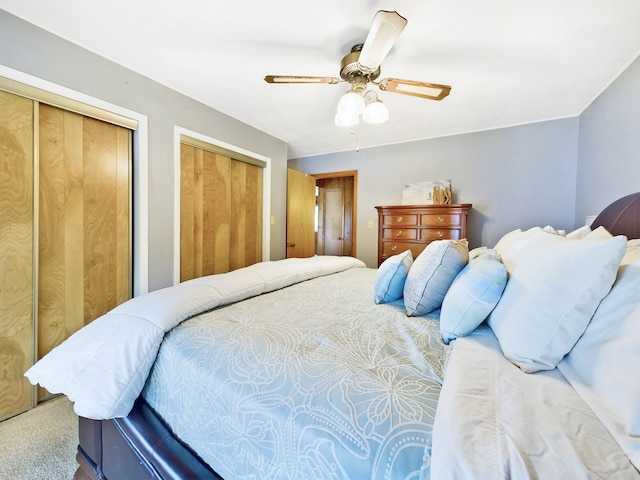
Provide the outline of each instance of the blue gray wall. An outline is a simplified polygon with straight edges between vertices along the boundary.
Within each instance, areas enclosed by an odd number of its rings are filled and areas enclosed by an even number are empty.
[[[586,216],[596,214],[612,201],[625,195],[640,191],[640,56],[580,115],[579,136],[579,158],[576,188],[576,222],[583,221]]]

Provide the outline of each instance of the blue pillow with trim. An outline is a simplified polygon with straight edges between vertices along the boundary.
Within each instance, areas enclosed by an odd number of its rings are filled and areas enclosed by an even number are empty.
[[[407,278],[403,294],[406,312],[408,316],[420,316],[431,312],[440,307],[449,288],[456,277],[468,262],[468,244],[466,239],[460,240],[437,240],[429,243],[415,260]]]
[[[440,328],[443,341],[447,344],[455,338],[468,335],[476,329],[488,316],[498,303],[506,286],[508,276],[506,266],[496,258],[495,250],[488,250],[488,252],[470,261],[455,278],[443,300],[440,317]]]
[[[413,263],[412,251],[408,250],[404,252],[386,259],[380,266],[376,275],[374,283],[374,300],[376,304],[388,303],[402,298],[405,282],[409,271]]]

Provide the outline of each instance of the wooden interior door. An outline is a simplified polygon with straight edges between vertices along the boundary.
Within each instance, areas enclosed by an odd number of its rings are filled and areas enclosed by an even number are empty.
[[[33,388],[23,374],[34,362],[34,330],[33,307],[34,300],[33,257],[34,232],[33,227],[33,147],[34,101],[0,91],[0,420],[34,407]]]
[[[330,173],[314,174],[317,186],[325,192],[323,197],[318,197],[320,217],[319,221],[322,226],[318,231],[317,244],[317,253],[324,255],[342,255],[355,256],[356,230],[355,232],[356,217],[357,171],[347,171]]]
[[[324,255],[344,255],[345,216],[344,205],[344,190],[341,188],[324,188],[324,219],[323,223],[324,227],[323,233],[324,241]]]
[[[288,169],[287,186],[287,211],[286,258],[303,258],[315,256],[315,190],[316,182],[315,177],[292,169]]]

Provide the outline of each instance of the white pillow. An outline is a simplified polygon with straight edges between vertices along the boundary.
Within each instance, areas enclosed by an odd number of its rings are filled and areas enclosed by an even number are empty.
[[[612,238],[613,235],[603,226],[600,226],[593,230],[591,230],[590,226],[583,226],[567,234],[567,238],[574,239],[582,239],[586,238],[591,239],[603,239]]]
[[[440,318],[440,329],[443,340],[447,344],[455,338],[468,335],[484,321],[499,301],[507,282],[507,273],[505,265],[497,260],[495,250],[488,250],[486,253],[470,261],[457,276],[450,287],[442,303]]]
[[[627,243],[627,251],[621,263],[616,281],[608,295],[602,300],[585,332],[565,359],[559,363],[558,368],[607,427],[636,468],[640,470],[640,384],[637,371],[640,361],[640,241],[632,240]]]
[[[402,297],[405,283],[408,273],[413,263],[412,251],[408,250],[404,252],[386,259],[380,266],[376,275],[374,283],[374,301],[376,304],[387,303],[397,300]]]
[[[417,316],[426,314],[440,307],[447,291],[456,276],[468,262],[468,246],[467,239],[461,240],[440,240],[432,242],[425,248],[415,260],[406,280],[403,293],[406,311],[407,315]]]
[[[585,235],[582,239],[597,240],[604,240],[612,238],[613,236],[604,226],[600,226],[593,230],[592,230]]]
[[[508,241],[502,244],[501,259],[507,268],[509,279],[501,299],[488,318],[488,322],[499,341],[505,356],[525,372],[553,369],[570,350],[584,331],[602,298],[608,293],[615,279],[617,270],[626,248],[626,237],[620,236],[604,240],[573,240],[539,230],[530,230],[525,232],[511,233]]]

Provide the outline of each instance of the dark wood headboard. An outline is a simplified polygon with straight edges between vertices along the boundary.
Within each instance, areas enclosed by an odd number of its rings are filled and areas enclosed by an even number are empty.
[[[596,217],[591,225],[592,229],[602,226],[614,235],[624,235],[629,239],[635,239],[640,238],[640,192],[638,192],[618,199],[608,206]]]

